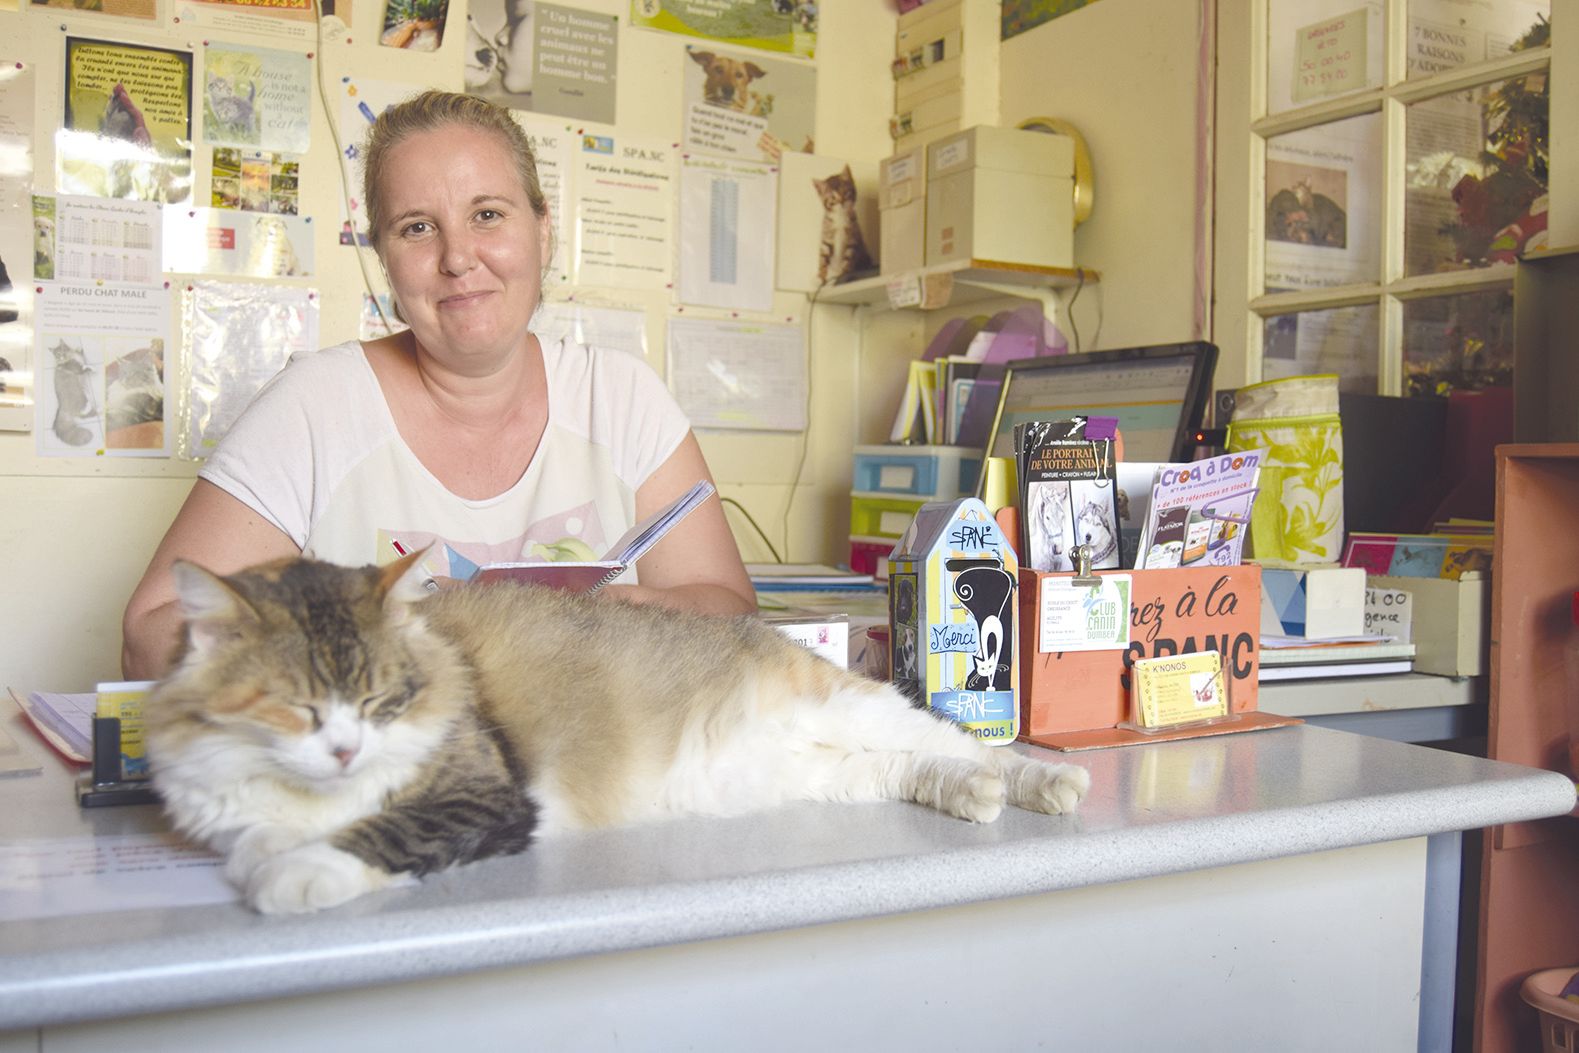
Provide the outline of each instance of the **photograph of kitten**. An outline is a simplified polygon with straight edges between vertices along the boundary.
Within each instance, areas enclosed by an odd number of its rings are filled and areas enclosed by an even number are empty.
[[[812,180],[824,208],[817,275],[819,284],[836,284],[853,279],[873,270],[875,266],[866,246],[857,218],[855,181],[847,164],[842,171],[826,178]]]
[[[724,620],[504,583],[427,592],[418,553],[382,568],[347,568],[301,559],[281,560],[222,578],[183,561],[173,568],[186,625],[183,656],[146,702],[146,742],[155,784],[176,830],[226,855],[226,873],[256,910],[270,914],[314,911],[470,861],[520,852],[541,836],[683,816],[731,816],[795,801],[914,801],[967,821],[992,822],[1007,803],[1048,814],[1072,812],[1090,785],[1087,770],[984,745],[953,723],[909,704],[893,687],[831,665],[755,617]]]

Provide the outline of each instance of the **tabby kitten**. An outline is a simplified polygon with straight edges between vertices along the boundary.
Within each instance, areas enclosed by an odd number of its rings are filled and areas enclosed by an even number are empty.
[[[865,244],[856,213],[856,187],[850,170],[847,164],[841,172],[813,182],[824,209],[817,276],[819,284],[835,284],[855,278],[860,272],[872,269],[874,265]]]
[[[185,562],[173,569],[187,622],[184,655],[148,700],[146,741],[156,785],[177,828],[227,855],[226,874],[263,913],[308,912],[467,861],[522,851],[535,836],[684,815],[732,815],[795,800],[913,800],[970,821],[991,822],[1006,802],[1051,814],[1072,811],[1090,784],[1085,768],[1041,762],[980,744],[961,728],[910,706],[892,687],[839,670],[752,617],[728,620],[564,594],[533,586],[501,583],[426,593],[417,554],[384,568],[346,568],[300,559],[276,561],[222,579]]]

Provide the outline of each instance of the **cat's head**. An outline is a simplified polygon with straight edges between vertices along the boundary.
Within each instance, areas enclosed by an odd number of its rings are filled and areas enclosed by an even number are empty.
[[[850,168],[847,164],[841,172],[829,176],[825,179],[813,178],[813,183],[825,209],[831,209],[848,205],[856,200],[856,189]]]
[[[50,348],[57,365],[78,364],[85,362],[86,358],[84,350],[80,347],[73,346],[62,340]]]
[[[453,675],[449,646],[429,634],[416,606],[426,594],[419,552],[385,567],[347,568],[304,559],[280,560],[222,577],[183,561],[173,565],[180,607],[186,618],[184,648],[175,670],[156,689],[148,704],[150,754],[156,765],[161,752],[173,754],[198,737],[230,749],[236,762],[260,764],[298,784],[321,788],[379,765],[410,759],[429,745],[452,717],[456,691],[433,691],[435,679]]]

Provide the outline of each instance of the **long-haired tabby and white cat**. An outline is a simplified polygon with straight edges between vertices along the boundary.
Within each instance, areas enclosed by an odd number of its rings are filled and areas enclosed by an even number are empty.
[[[1009,803],[1051,814],[1072,811],[1090,784],[1085,768],[1041,762],[979,743],[957,726],[909,705],[893,688],[840,670],[752,617],[727,620],[557,593],[536,586],[499,584],[425,593],[420,565],[411,557],[383,568],[346,568],[293,558],[221,578],[182,562],[174,570],[187,623],[184,655],[146,703],[147,743],[156,786],[177,829],[227,854],[226,874],[263,913],[311,911],[459,863],[523,850],[534,836],[684,815],[731,815],[795,800],[912,800],[971,821],[992,822]]]

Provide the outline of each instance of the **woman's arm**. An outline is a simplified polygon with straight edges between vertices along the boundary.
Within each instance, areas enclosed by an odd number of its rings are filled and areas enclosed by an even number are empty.
[[[299,554],[299,548],[291,538],[238,499],[205,480],[199,479],[161,542],[129,602],[123,618],[122,673],[129,679],[155,679],[167,673],[173,661],[183,620],[169,567],[177,559],[186,559],[222,576],[263,561]]]
[[[649,603],[720,615],[737,615],[756,611],[756,597],[716,494],[684,518],[639,561],[640,585],[610,586],[602,591],[628,602]],[[660,511],[701,479],[712,479],[694,434],[689,433],[673,453],[637,490],[635,515],[638,522]]]

